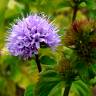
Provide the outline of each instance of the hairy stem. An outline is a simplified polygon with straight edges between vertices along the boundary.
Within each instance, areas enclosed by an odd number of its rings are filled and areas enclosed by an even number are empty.
[[[42,70],[40,63],[39,57],[37,53],[35,56],[38,69],[39,72],[43,71]]]
[[[69,94],[69,93],[71,86],[72,83],[70,84],[65,87],[63,96],[68,96]]]

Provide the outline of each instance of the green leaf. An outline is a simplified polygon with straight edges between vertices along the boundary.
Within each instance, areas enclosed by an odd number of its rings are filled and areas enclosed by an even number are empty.
[[[95,73],[96,71],[96,64],[92,64],[92,68]]]
[[[96,77],[94,77],[94,78],[90,80],[90,84],[94,86],[95,84],[96,86]]]
[[[40,59],[40,62],[43,64],[48,65],[52,65],[57,63],[55,59],[50,57],[46,55],[44,57],[43,55]]]
[[[20,63],[20,59],[17,57],[9,55],[5,55],[7,56],[3,56],[5,57],[1,59],[3,59],[3,63],[9,65],[14,64],[12,65],[19,63]]]
[[[87,0],[85,1],[88,9],[96,9],[96,1],[94,0]]]
[[[83,81],[79,80],[74,82],[73,82],[71,90],[72,89],[74,93],[75,91],[78,95],[79,96],[91,96],[91,94],[89,86],[84,83]]]
[[[48,96],[63,96],[63,93],[62,88],[64,91],[64,87],[63,89],[64,86],[65,85],[61,83],[63,82],[59,83],[53,88]],[[63,85],[63,86],[62,86],[62,85]]]
[[[88,12],[87,16],[91,18],[92,19],[96,19],[96,1],[94,0],[85,0],[86,6],[87,10],[88,8]]]
[[[24,96],[33,96],[33,85],[29,85],[26,90],[24,94]]]
[[[96,21],[96,10],[89,10],[88,17],[92,18],[90,19],[95,19]]]
[[[41,73],[39,82],[37,84],[35,90],[35,96],[48,96],[48,95],[51,91],[57,84],[61,83],[62,79],[60,74],[52,70],[49,70],[49,71],[42,73]]]

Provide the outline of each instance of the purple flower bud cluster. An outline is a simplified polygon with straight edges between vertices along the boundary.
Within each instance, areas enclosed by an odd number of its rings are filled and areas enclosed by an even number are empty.
[[[49,23],[48,19],[47,19],[44,17],[39,16],[36,14],[28,16],[27,17],[22,19],[23,20],[17,20],[17,21],[12,27],[9,32],[9,35],[7,39],[7,47],[10,53],[15,56],[19,56],[25,58],[23,59],[27,59],[33,56],[31,55],[33,54],[38,54],[38,50],[41,46],[41,44],[45,44],[49,47],[54,48],[60,43],[60,38],[58,34],[57,33],[58,31],[56,27],[51,23]]]

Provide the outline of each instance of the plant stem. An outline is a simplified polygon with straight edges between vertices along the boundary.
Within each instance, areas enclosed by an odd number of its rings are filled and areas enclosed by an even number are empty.
[[[78,9],[78,4],[76,4],[74,8],[72,20],[73,23],[75,21]]]
[[[72,83],[70,84],[65,87],[63,96],[68,96],[71,86]]]
[[[43,71],[42,70],[40,63],[39,57],[37,53],[35,56],[38,69],[39,72]]]

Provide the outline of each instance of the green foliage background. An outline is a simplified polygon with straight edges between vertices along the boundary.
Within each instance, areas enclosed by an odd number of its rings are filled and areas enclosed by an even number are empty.
[[[8,29],[15,19],[22,18],[22,16],[26,16],[28,14],[36,12],[36,13],[40,13],[44,12],[44,14],[48,15],[53,22],[57,25],[60,30],[58,34],[63,35],[66,30],[70,25],[72,20],[73,12],[73,10],[71,6],[70,8],[71,0],[0,0],[0,96],[24,96],[24,90],[25,92],[25,96],[32,96],[32,91],[35,84],[38,80],[39,77],[38,72],[36,68],[37,67],[33,56],[32,60],[26,62],[21,60],[16,57],[10,56],[10,55],[7,51],[6,46],[5,48],[6,40],[5,42],[8,32],[7,34]],[[71,50],[63,46],[61,48],[61,46],[57,49],[60,50],[54,53],[49,49],[48,50],[47,48],[45,53],[45,49],[41,49],[40,52],[40,60],[44,69],[45,70],[52,69],[59,61],[62,55],[61,56],[62,53],[61,52],[65,50],[67,58],[70,58],[67,56],[71,55]],[[42,92],[40,96],[46,96],[47,92],[48,94],[49,92],[53,86],[55,86],[54,87],[48,96],[62,96],[62,90],[61,86],[64,82],[57,80],[61,78],[62,77],[58,78],[58,74],[52,71],[50,72],[51,71],[47,72],[46,73],[52,81],[49,80],[49,82],[41,80],[40,83],[43,86],[38,86],[41,88],[40,92],[44,88],[46,87],[50,89],[48,92],[48,90],[43,92]],[[87,18],[91,18],[95,20],[96,18],[96,1],[94,0],[84,0],[88,3],[83,3],[78,7],[80,7],[78,12],[77,15],[76,19],[79,20]],[[90,89],[86,84],[79,80],[73,84],[71,89],[70,96],[92,96],[89,93]],[[96,82],[96,78],[91,81],[93,83],[95,83]],[[54,82],[53,85],[48,84],[51,82]],[[87,9],[88,13],[85,12],[83,11]],[[96,65],[92,68],[96,69]],[[44,86],[44,84],[45,83],[48,85]],[[48,74],[52,74],[52,77],[51,75],[49,76]],[[43,73],[42,77],[45,76]],[[26,87],[28,89],[25,91]],[[71,91],[74,90],[75,90],[75,92]],[[55,77],[55,81],[54,79],[53,77]]]

